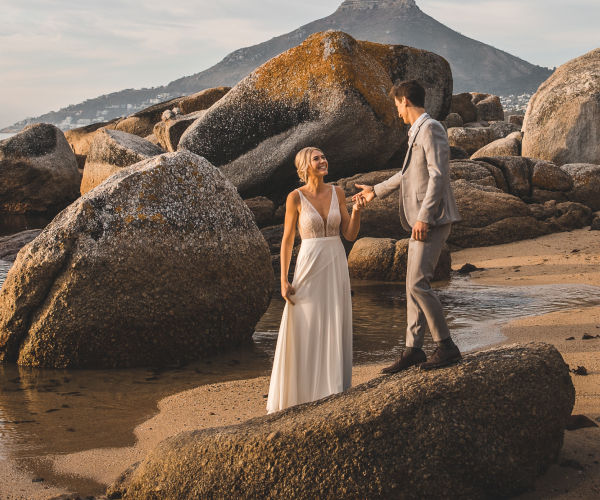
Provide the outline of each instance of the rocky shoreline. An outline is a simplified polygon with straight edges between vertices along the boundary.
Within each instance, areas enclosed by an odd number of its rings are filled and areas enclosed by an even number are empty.
[[[389,176],[406,153],[407,129],[396,115],[388,91],[394,82],[413,78],[424,82],[427,92],[426,109],[446,126],[451,150],[450,176],[463,221],[455,224],[437,271],[439,279],[449,276],[451,266],[470,263],[486,270],[472,273],[473,279],[514,280],[506,262],[518,262],[519,281],[560,283],[566,272],[575,283],[597,284],[599,251],[594,239],[600,226],[600,141],[597,108],[589,103],[599,86],[600,48],[560,67],[534,94],[523,121],[517,116],[506,117],[498,96],[473,92],[452,95],[452,75],[447,61],[433,53],[402,46],[362,42],[341,31],[320,32],[262,65],[232,88],[220,87],[144,110],[122,120],[63,133],[49,124],[36,124],[0,142],[0,211],[10,215],[59,214],[39,234],[30,231],[0,239],[0,257],[16,259],[0,292],[0,361],[24,366],[59,368],[126,367],[181,363],[231,349],[248,341],[273,292],[285,195],[298,184],[291,162],[296,151],[310,142],[328,153],[332,181],[344,189],[349,204],[355,182],[372,184]],[[384,480],[390,476],[406,477],[417,495],[441,496],[441,482],[418,483],[414,478],[461,448],[468,463],[489,465],[470,477],[457,472],[443,480],[466,497],[513,495],[526,488],[557,458],[572,405],[572,385],[578,390],[575,405],[598,418],[598,397],[565,371],[560,353],[547,345],[527,345],[474,354],[462,365],[448,369],[454,382],[445,388],[459,395],[470,415],[478,412],[481,441],[476,447],[463,415],[454,412],[425,375],[414,372],[393,380],[373,379],[377,366],[356,369],[370,382],[344,395],[224,429],[183,434],[159,445],[156,436],[146,441],[160,448],[84,452],[78,457],[56,458],[56,468],[113,485],[111,492],[141,497],[178,495],[184,490],[199,495],[237,490],[264,496],[268,485],[281,483],[280,496],[397,496],[399,484]],[[368,206],[358,242],[347,244],[350,272],[355,279],[403,280],[407,236],[397,221],[397,199],[390,197]],[[386,414],[412,421],[425,434],[434,414],[458,425],[450,436],[439,431],[433,456],[415,446],[413,455],[421,458],[408,466],[410,454],[396,462],[390,443],[381,443],[386,452],[377,456],[371,440],[397,435],[396,449],[413,449]],[[590,381],[597,375],[595,362],[538,327],[548,319],[543,317],[516,324],[519,340],[549,342],[572,361],[589,364]],[[260,415],[257,400],[264,378],[212,387],[231,401],[241,395],[251,401],[246,413],[227,414],[237,419]],[[343,451],[329,475],[307,460],[302,471],[295,470],[291,456],[308,456],[333,447]],[[201,453],[230,457],[232,476],[217,468],[196,470]],[[188,415],[178,425],[206,428],[227,423],[202,412],[202,424]],[[420,385],[426,388],[406,401],[385,397],[387,389],[409,391]],[[115,483],[116,475],[133,455],[145,463]],[[593,326],[568,316],[559,335]],[[475,382],[486,386],[484,406],[471,399],[477,391],[460,392]],[[513,357],[522,380],[505,379],[507,357]],[[504,381],[511,389],[517,419],[496,383]],[[551,413],[547,394],[560,394],[561,412]],[[188,491],[176,470],[187,470],[196,480]],[[486,443],[495,452],[476,456],[468,453]],[[350,435],[370,459],[353,454]],[[547,433],[541,443],[533,430],[546,424]],[[160,436],[165,438],[185,429],[173,425]],[[236,460],[235,447],[248,455],[243,464]],[[519,441],[511,431],[520,425],[525,437]],[[574,234],[579,245],[563,255]],[[247,463],[264,473],[263,479],[250,473]],[[548,384],[535,375],[547,369]],[[365,403],[380,400],[382,412]],[[317,428],[330,437],[319,443]],[[250,450],[264,443],[260,457]],[[493,463],[493,455],[513,458]],[[18,476],[13,485],[24,487]]]

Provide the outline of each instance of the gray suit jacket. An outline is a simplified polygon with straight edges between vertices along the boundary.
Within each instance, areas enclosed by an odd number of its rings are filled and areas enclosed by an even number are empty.
[[[432,226],[437,226],[462,220],[450,185],[449,166],[449,145],[446,131],[440,123],[428,116],[415,131],[408,143],[408,148],[402,170],[385,181],[374,186],[375,196],[382,197],[389,196],[394,190],[399,190],[400,210],[400,217],[402,225],[409,232],[417,221],[425,222]]]

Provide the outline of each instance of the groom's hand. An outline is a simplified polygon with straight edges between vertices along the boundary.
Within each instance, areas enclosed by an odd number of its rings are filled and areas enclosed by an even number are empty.
[[[372,186],[358,184],[354,184],[357,189],[361,189],[361,192],[355,194],[352,198],[353,201],[357,201],[358,197],[364,199],[367,203],[371,201],[375,198],[375,194]]]
[[[412,229],[412,238],[417,241],[426,241],[429,229],[429,225],[422,221],[417,221]]]

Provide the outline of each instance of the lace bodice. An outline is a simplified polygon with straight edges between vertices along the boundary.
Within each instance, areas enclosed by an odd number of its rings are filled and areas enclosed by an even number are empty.
[[[339,209],[339,204],[335,187],[331,185],[332,189],[331,200],[326,222],[317,210],[298,188],[301,203],[301,209],[298,220],[298,227],[301,238],[305,239],[335,236],[339,235],[339,229],[341,221],[341,215]]]

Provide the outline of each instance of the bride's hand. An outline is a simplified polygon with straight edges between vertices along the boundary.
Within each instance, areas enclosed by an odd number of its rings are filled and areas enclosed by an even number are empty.
[[[291,298],[291,296],[295,294],[295,291],[292,285],[287,281],[283,282],[282,281],[281,292],[282,296],[286,301],[292,305],[295,305]]]
[[[366,201],[364,197],[360,192],[357,196],[356,194],[354,198],[354,203],[352,208],[354,212],[358,212],[359,214],[361,210],[365,207],[367,202]]]

